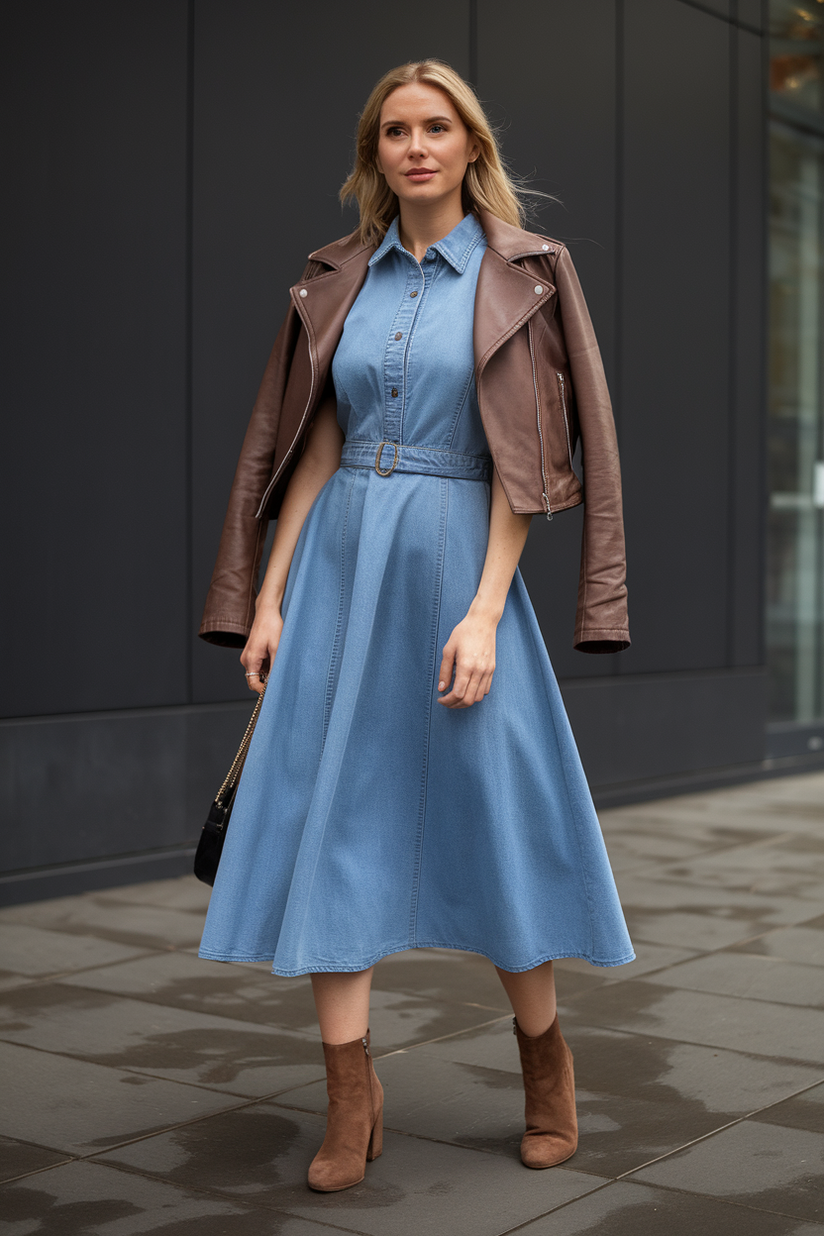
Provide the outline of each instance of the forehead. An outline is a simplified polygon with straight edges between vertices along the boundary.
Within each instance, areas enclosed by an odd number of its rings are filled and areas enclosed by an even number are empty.
[[[396,88],[384,101],[381,111],[381,124],[390,120],[415,119],[427,119],[437,116],[459,120],[458,113],[448,95],[437,87],[422,82],[413,82]]]

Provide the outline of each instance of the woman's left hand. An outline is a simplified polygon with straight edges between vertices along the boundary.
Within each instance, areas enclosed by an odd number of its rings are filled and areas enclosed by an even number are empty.
[[[438,691],[444,691],[449,687],[454,673],[454,682],[447,694],[440,697],[438,702],[450,708],[466,708],[482,700],[489,692],[495,667],[495,648],[497,621],[491,617],[475,614],[471,611],[453,630],[444,648],[439,674]]]

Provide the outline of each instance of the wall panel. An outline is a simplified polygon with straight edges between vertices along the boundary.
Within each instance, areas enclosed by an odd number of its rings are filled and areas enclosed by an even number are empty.
[[[730,44],[733,26],[676,0],[625,0],[622,160],[623,172],[622,352],[620,394],[626,526],[631,552],[629,582],[632,605],[633,647],[619,659],[621,674],[724,666],[727,656],[728,558],[727,472],[730,350]]]
[[[494,0],[478,0],[478,89],[494,120],[501,124],[504,154],[514,171],[536,188],[558,200],[537,202],[537,219],[529,225],[568,244],[583,285],[613,391],[616,372],[616,152],[615,147],[616,25],[614,0],[595,0],[591,3],[541,5],[522,0],[502,6]],[[577,653],[572,648],[580,556],[581,512],[562,512],[550,522],[535,518],[522,560],[522,569],[558,674],[563,677],[610,673],[615,669],[614,659]],[[501,54],[515,29],[522,32],[517,55]]]
[[[3,646],[16,652],[4,662],[3,715],[19,715],[180,702],[186,690],[185,346],[186,6],[183,0],[153,0],[124,6],[95,0],[73,5],[41,0],[5,15],[3,88],[7,95],[4,171],[15,192],[5,194],[6,236],[15,238],[7,257],[3,330],[6,357],[5,454],[16,462],[4,471],[2,495],[7,581],[13,581],[3,608]]]
[[[734,250],[734,296],[732,322],[733,388],[730,476],[731,515],[730,582],[730,665],[756,665],[764,661],[764,553],[766,530],[766,491],[765,468],[767,365],[765,295],[766,218],[767,202],[765,155],[765,75],[762,40],[751,32],[739,31],[735,34],[736,134],[733,169],[736,185],[732,227]]]

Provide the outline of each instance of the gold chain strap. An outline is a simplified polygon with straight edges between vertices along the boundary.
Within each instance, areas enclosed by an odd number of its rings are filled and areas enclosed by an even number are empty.
[[[221,805],[223,796],[227,789],[232,787],[239,777],[247,752],[260,710],[265,692],[265,688],[258,696],[254,709],[237,753],[227,775],[216,796],[216,802]]]

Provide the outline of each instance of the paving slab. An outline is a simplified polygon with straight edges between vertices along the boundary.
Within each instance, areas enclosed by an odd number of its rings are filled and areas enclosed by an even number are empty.
[[[0,1132],[9,1138],[71,1154],[89,1154],[129,1139],[144,1136],[237,1104],[238,1100],[215,1091],[178,1084],[10,1044],[0,1042],[0,1074],[3,1078],[3,1094],[0,1106]]]
[[[824,967],[792,963],[780,958],[722,951],[646,975],[645,981],[663,986],[714,993],[784,1004],[792,1004],[814,1008],[824,1008]]]
[[[623,907],[626,920],[633,942],[648,942],[664,946],[688,947],[695,952],[706,952],[741,945],[764,934],[771,926],[755,916],[731,916],[713,907],[695,910],[641,909],[625,902]]]
[[[261,1096],[311,1080],[324,1075],[321,1040],[286,1031],[110,995],[57,982],[16,989],[0,995],[0,1039],[108,1066],[213,1088],[241,1096]]]
[[[3,971],[13,974],[39,977],[103,966],[139,956],[144,950],[91,936],[73,935],[23,924],[0,921],[0,954]]]
[[[824,1236],[824,1226],[688,1193],[670,1191],[620,1181],[518,1229],[519,1236],[669,1236]]]
[[[380,1236],[418,1236],[422,1232],[443,1232],[453,1236],[494,1236],[604,1184],[604,1179],[560,1167],[546,1172],[528,1172],[515,1154],[504,1158],[390,1132],[385,1133],[383,1156],[369,1165],[361,1185],[334,1195],[313,1194],[305,1184],[307,1169],[323,1138],[324,1122],[320,1116],[286,1110],[272,1102],[258,1104],[105,1154],[99,1161],[119,1163],[187,1187],[196,1187],[265,1204],[282,1211]]]
[[[579,1023],[602,1026],[758,1055],[808,1062],[814,1065],[824,1065],[824,1010],[795,1007],[790,1018],[787,1006],[759,1000],[756,1004],[748,1000],[694,991],[668,990],[644,979],[608,986],[594,993],[585,993],[564,1006],[564,1014]]]
[[[126,885],[100,891],[95,894],[101,904],[129,904],[143,906],[148,905],[197,913],[205,916],[213,889],[200,881],[191,873],[174,878],[150,881],[135,885]]]
[[[824,1133],[752,1121],[743,1121],[634,1174],[634,1179],[685,1191],[746,1202],[752,1207],[810,1220],[822,1221],[824,1213]]]
[[[817,1133],[824,1133],[824,1084],[820,1084],[770,1107],[754,1115],[753,1120],[800,1129],[804,1129]]]
[[[10,1180],[54,1166],[67,1160],[67,1155],[10,1138],[0,1136],[0,1181]]]
[[[16,923],[84,936],[90,936],[138,948],[163,949],[198,945],[202,934],[204,915],[199,912],[160,908],[148,905],[107,901],[103,894],[94,893],[0,908],[0,923]]]
[[[616,879],[623,906],[631,910],[651,912],[672,911],[704,915],[725,920],[760,924],[762,931],[768,928],[796,924],[819,914],[824,900],[824,887],[819,880],[815,886],[816,894],[811,901],[801,898],[797,891],[760,893],[744,888],[728,888],[668,877],[665,868],[658,868],[653,872],[623,874]],[[681,942],[691,946],[688,938]]]
[[[779,928],[762,934],[751,940],[734,947],[744,952],[782,958],[788,960],[810,965],[824,966],[824,915],[804,922],[801,926]]]
[[[4,1218],[0,1228],[11,1236],[26,1236],[40,1232],[53,1236],[79,1236],[86,1233],[102,1236],[144,1236],[148,1233],[172,1236],[331,1236],[336,1228],[263,1210],[249,1210],[240,1202],[209,1193],[190,1191],[146,1177],[96,1163],[74,1162],[19,1182],[0,1186],[0,1204]]]

